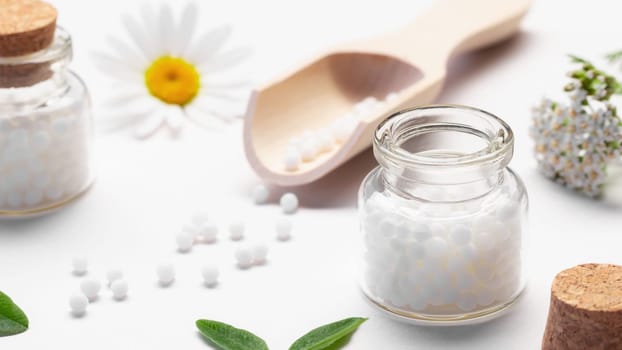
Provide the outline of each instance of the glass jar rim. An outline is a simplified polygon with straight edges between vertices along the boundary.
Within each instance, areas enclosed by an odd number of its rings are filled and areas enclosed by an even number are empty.
[[[452,104],[439,104],[410,108],[396,112],[379,124],[374,134],[373,146],[374,152],[394,162],[417,167],[451,167],[470,166],[480,164],[501,162],[500,166],[504,167],[509,162],[513,150],[514,136],[513,132],[507,123],[492,113],[471,106]],[[408,138],[412,138],[424,132],[428,132],[433,128],[448,128],[446,127],[463,128],[469,128],[480,137],[485,138],[489,146],[477,151],[450,157],[437,157],[414,153],[402,148],[398,142],[404,133],[408,133]],[[475,116],[484,120],[497,132],[493,135],[485,130],[475,129],[471,126],[466,124],[446,123],[422,123],[414,128],[404,128],[405,124],[427,116],[438,115],[442,113],[461,114]]]
[[[35,64],[52,63],[63,59],[71,55],[72,43],[71,36],[65,29],[58,25],[55,30],[53,42],[47,48],[30,54],[20,56],[8,57],[0,57],[0,65],[14,65]]]

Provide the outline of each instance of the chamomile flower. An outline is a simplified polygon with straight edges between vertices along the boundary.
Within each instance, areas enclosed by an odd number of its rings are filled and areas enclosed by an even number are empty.
[[[109,123],[116,127],[133,125],[135,136],[146,139],[160,129],[166,127],[174,133],[179,132],[187,119],[202,125],[211,125],[217,120],[229,120],[242,114],[245,107],[245,99],[248,95],[247,84],[237,78],[232,68],[237,67],[251,52],[246,48],[226,49],[226,42],[231,33],[231,28],[227,26],[217,28],[195,37],[198,24],[198,8],[196,3],[188,3],[182,10],[177,21],[171,7],[167,4],[162,4],[155,9],[145,3],[139,19],[126,14],[121,19],[130,40],[124,40],[114,37],[107,38],[112,49],[111,53],[96,53],[94,57],[97,64],[113,82],[115,93],[106,101]]]

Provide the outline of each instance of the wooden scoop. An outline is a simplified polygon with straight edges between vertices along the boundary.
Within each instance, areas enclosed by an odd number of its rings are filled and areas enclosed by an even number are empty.
[[[381,37],[344,46],[331,50],[307,63],[300,69],[253,92],[247,111],[244,128],[245,150],[251,165],[265,181],[285,186],[305,184],[317,180],[370,146],[375,127],[391,113],[409,106],[428,104],[439,94],[446,75],[446,65],[451,56],[498,42],[509,37],[517,31],[520,21],[527,11],[531,0],[438,0],[412,24],[404,29]],[[334,120],[351,111],[356,103],[371,95],[382,100],[389,92],[399,92],[398,97],[358,123],[347,140],[309,162],[303,162],[297,170],[291,171],[285,169],[284,156],[289,140],[307,130],[318,130],[329,126]]]

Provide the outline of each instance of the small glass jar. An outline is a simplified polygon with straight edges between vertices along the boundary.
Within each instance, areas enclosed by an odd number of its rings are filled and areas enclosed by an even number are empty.
[[[85,84],[67,68],[73,54],[70,35],[61,28],[56,28],[52,44],[46,48],[31,54],[14,57],[0,57],[0,216],[19,216],[36,214],[63,206],[81,195],[92,182],[91,153],[92,127],[90,99]]]
[[[504,121],[485,111],[463,106],[430,106],[407,110],[394,114],[379,125],[375,133],[373,147],[375,156],[380,165],[365,178],[359,191],[359,212],[363,243],[362,271],[361,282],[363,292],[374,304],[397,318],[419,324],[436,324],[445,325],[480,322],[498,315],[515,301],[525,286],[526,275],[525,268],[527,231],[525,226],[528,203],[525,187],[517,175],[507,166],[513,154],[513,132]]]

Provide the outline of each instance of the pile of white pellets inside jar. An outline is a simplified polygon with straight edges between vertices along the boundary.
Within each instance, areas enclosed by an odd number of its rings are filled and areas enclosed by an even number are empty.
[[[44,116],[39,115],[31,116],[0,117],[0,189],[0,211],[9,211],[30,210],[52,206],[77,195],[88,185],[90,180],[89,147],[90,127],[83,115],[88,112],[83,105],[62,107],[62,101],[58,101],[59,106],[54,112]]]
[[[449,209],[446,202],[437,207],[428,203],[423,204],[407,203],[398,209],[380,193],[374,193],[367,201],[367,210],[363,223],[365,238],[365,257],[364,285],[370,297],[403,311],[430,314],[460,314],[485,309],[510,300],[520,290],[522,261],[521,255],[522,233],[519,203],[504,193],[484,204],[483,208],[472,210],[458,201]]]
[[[284,156],[284,166],[287,171],[294,171],[298,169],[302,162],[313,162],[319,155],[330,151],[338,144],[345,142],[360,121],[366,118],[384,108],[385,104],[394,102],[398,97],[398,93],[392,92],[387,95],[384,100],[379,100],[372,96],[367,97],[354,105],[351,112],[338,118],[328,127],[317,130],[306,130],[301,135],[291,138],[287,145]]]
[[[217,245],[221,239],[228,239],[236,246],[230,261],[237,266],[238,270],[248,270],[255,266],[265,265],[268,260],[269,244],[265,242],[246,243],[247,237],[245,222],[241,220],[233,220],[228,223],[226,232],[221,232],[219,223],[212,219],[210,214],[205,211],[198,211],[192,215],[187,223],[183,225],[179,233],[175,236],[176,250],[179,254],[190,254],[196,245]],[[81,279],[79,287],[80,291],[72,295],[69,300],[72,315],[79,317],[85,315],[89,304],[97,300],[104,289],[100,280],[91,277]],[[293,224],[289,216],[297,212],[299,203],[296,195],[289,192],[282,195],[279,202],[283,215],[276,219],[274,225],[274,240],[278,242],[286,242],[290,240],[293,228]],[[104,284],[108,287],[113,299],[120,302],[125,300],[129,289],[129,285],[121,269],[112,269],[107,272]],[[167,288],[175,283],[177,275],[175,264],[172,260],[155,265],[155,278],[160,288]],[[197,272],[197,278],[201,278],[204,286],[210,289],[214,288],[220,283],[220,269],[218,264],[209,264],[201,267]],[[74,258],[72,264],[74,276],[82,278],[88,274],[88,262],[85,257]],[[258,185],[253,190],[253,200],[256,205],[266,204],[270,196],[269,189],[263,185]]]

